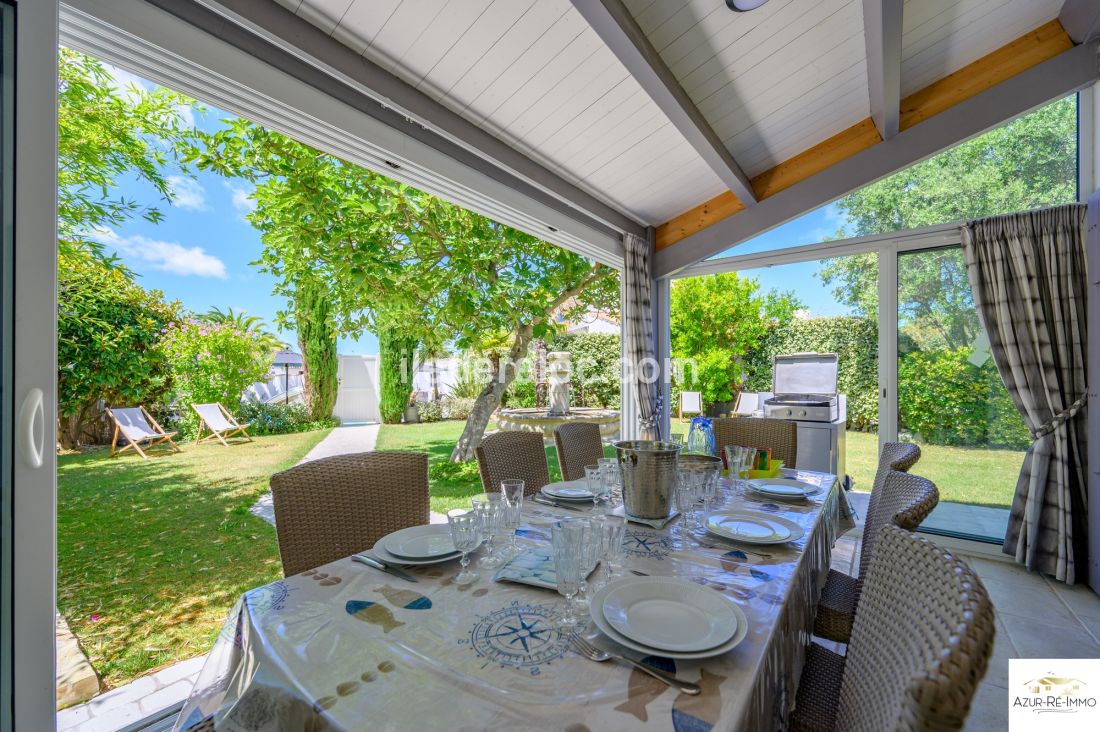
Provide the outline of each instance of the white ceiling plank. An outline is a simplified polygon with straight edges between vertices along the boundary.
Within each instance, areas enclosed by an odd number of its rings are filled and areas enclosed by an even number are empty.
[[[1091,42],[1073,48],[984,91],[885,141],[860,152],[763,200],[754,207],[718,222],[658,252],[655,263],[655,276],[670,277],[680,270],[866,185],[1056,99],[1095,83],[1100,76],[1097,61],[1097,42]]]
[[[750,181],[689,97],[628,11],[619,0],[573,0],[574,5],[620,61],[666,115],[677,130],[712,170],[746,206],[751,206],[756,200]]]
[[[295,12],[298,16],[327,33],[331,34],[352,4],[352,0],[303,0]]]
[[[332,33],[333,37],[359,54],[363,54],[373,41],[377,34],[400,5],[403,0],[354,0]]]
[[[882,138],[888,139],[899,133],[900,121],[902,37],[904,0],[863,0],[863,4],[870,114]]]
[[[450,0],[431,20],[416,40],[399,59],[397,63],[409,71],[412,77],[416,80],[413,86],[419,88],[426,76],[441,60],[475,25],[479,19],[483,17],[491,4],[491,0]]]

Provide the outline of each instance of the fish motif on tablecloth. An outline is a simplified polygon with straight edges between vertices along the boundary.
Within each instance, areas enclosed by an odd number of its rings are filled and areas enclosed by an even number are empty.
[[[624,533],[622,544],[623,551],[627,556],[641,557],[658,560],[664,560],[671,552],[673,547],[672,540],[668,535],[659,533],[628,529]]]
[[[709,732],[717,722],[721,714],[721,685],[727,677],[712,673],[703,668],[698,682],[701,688],[701,693],[694,696],[680,693],[674,701],[671,713],[674,732]]]
[[[381,626],[385,634],[405,624],[395,618],[389,609],[373,601],[359,600],[351,600],[346,603],[345,609],[348,614],[357,619],[365,622]]]
[[[412,590],[395,588],[388,585],[384,585],[380,587],[376,587],[374,591],[382,595],[392,604],[397,607],[412,610],[426,610],[432,608],[432,601],[427,597]]]
[[[632,715],[641,722],[648,722],[647,706],[669,689],[667,684],[635,668],[633,668],[629,676],[626,701],[614,708],[617,711]],[[672,674],[676,674],[676,666],[674,661],[668,658],[655,656],[647,656],[641,661],[655,668]]]

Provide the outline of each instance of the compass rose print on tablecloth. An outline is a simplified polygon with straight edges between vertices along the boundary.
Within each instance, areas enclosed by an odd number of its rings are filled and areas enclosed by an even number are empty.
[[[476,654],[485,661],[483,668],[491,664],[528,670],[533,675],[540,675],[542,667],[563,656],[569,647],[568,639],[555,624],[557,609],[556,605],[524,604],[514,601],[509,605],[479,618],[470,631],[468,638],[459,640],[459,644],[469,644]]]
[[[264,613],[268,611],[279,611],[284,608],[285,602],[291,591],[289,586],[283,579],[252,590],[244,595],[245,604],[252,613]]]
[[[626,554],[631,556],[662,560],[672,552],[672,542],[667,536],[657,533],[629,529],[624,533],[623,542],[623,549]]]

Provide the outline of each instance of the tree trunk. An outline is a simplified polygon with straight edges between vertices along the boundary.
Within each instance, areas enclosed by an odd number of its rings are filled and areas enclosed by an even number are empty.
[[[437,363],[436,359],[432,357],[431,361],[432,375],[431,373],[432,394],[432,400],[436,402],[440,401],[439,379]]]
[[[482,439],[489,420],[494,412],[499,406],[504,393],[517,374],[519,362],[525,357],[531,340],[533,327],[530,323],[517,326],[514,342],[510,350],[507,361],[496,360],[492,379],[483,389],[475,401],[462,433],[451,455],[451,462],[463,462],[475,459],[475,451]]]

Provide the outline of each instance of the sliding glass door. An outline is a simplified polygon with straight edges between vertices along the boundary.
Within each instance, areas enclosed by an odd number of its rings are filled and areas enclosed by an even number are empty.
[[[1003,541],[1009,510],[1024,452],[1030,442],[1028,432],[997,371],[972,295],[963,251],[958,245],[897,253],[896,328],[897,362],[896,414],[898,439],[920,443],[923,456],[916,471],[937,483],[942,502],[921,527],[923,531],[998,542]]]

